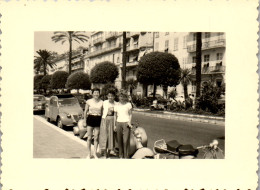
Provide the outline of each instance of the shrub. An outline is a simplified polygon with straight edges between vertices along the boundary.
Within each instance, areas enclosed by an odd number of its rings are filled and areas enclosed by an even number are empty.
[[[69,75],[67,72],[63,71],[57,71],[52,75],[51,82],[51,87],[54,89],[61,89],[65,88],[65,85],[67,81],[67,79]]]
[[[71,90],[71,89],[75,89],[80,90],[78,89],[89,90],[91,86],[91,85],[90,81],[89,76],[88,74],[81,71],[73,73],[68,77],[66,84],[66,87]]]

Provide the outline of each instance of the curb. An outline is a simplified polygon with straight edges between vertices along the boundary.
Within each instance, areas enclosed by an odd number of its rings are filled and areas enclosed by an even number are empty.
[[[175,120],[182,120],[191,122],[206,123],[219,125],[223,126],[225,125],[225,121],[224,118],[218,118],[209,116],[201,116],[197,117],[193,115],[192,116],[187,114],[179,114],[174,113],[170,114],[163,112],[165,114],[147,113],[143,112],[145,111],[139,111],[135,110],[132,112],[137,113],[138,113],[142,115],[159,118]]]

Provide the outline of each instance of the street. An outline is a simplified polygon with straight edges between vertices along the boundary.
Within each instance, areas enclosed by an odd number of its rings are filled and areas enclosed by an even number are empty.
[[[163,138],[166,142],[172,140],[176,140],[182,144],[190,144],[196,147],[204,145],[208,145],[213,139],[217,139],[219,142],[219,147],[225,152],[225,127],[218,125],[195,122],[168,119],[158,118],[147,116],[141,115],[137,113],[133,113],[133,122],[138,121],[140,127],[143,127],[146,131],[148,138],[148,147],[152,149],[155,141]],[[44,155],[44,157],[50,157],[52,156],[62,158],[83,158],[86,154],[84,143],[86,143],[83,140],[77,139],[77,137],[73,137],[72,129],[68,129],[64,130],[64,134],[59,134],[54,140],[52,133],[54,129],[49,127],[46,127],[45,124],[34,119],[34,128],[34,152],[35,157],[43,157],[40,155]],[[48,148],[46,144],[40,144],[36,142],[39,140],[45,140],[40,138],[48,138],[48,143],[52,146]],[[68,135],[66,135],[67,141],[61,136],[67,133],[74,138],[68,138]],[[197,158],[203,158],[203,153],[201,150]],[[59,138],[63,140],[63,143],[57,143],[59,140]],[[55,155],[51,154],[52,149],[54,149]],[[45,115],[40,115],[42,119]],[[76,143],[72,140],[76,139]],[[48,132],[48,135],[44,134]],[[49,124],[54,126],[53,124]]]

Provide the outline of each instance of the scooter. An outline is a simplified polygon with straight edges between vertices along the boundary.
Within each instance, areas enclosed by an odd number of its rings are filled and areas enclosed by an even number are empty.
[[[218,141],[215,139],[208,145],[201,146],[194,148],[191,144],[183,145],[178,142],[179,141],[173,140],[166,143],[164,139],[160,139],[162,140],[158,140],[154,143],[154,147],[153,149],[155,154],[154,158],[157,159],[196,159],[200,149],[201,150],[205,153],[204,154],[203,159],[224,159],[224,152],[218,146]]]

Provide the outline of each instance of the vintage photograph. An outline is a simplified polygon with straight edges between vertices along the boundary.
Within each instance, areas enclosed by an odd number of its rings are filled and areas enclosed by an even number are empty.
[[[33,95],[33,158],[62,158],[103,159],[225,159],[225,100],[226,36],[225,32],[166,32],[100,31],[34,31]]]

